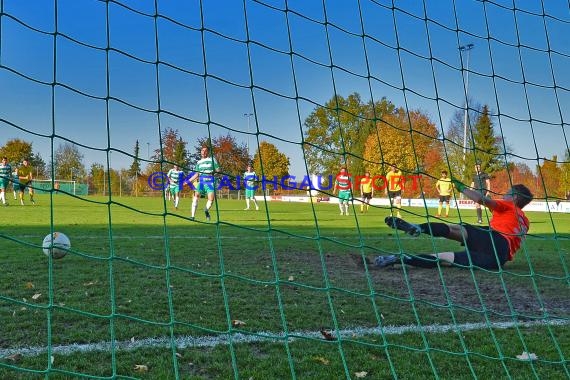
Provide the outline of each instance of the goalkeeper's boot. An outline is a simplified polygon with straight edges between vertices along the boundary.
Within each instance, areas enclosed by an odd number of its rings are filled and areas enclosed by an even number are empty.
[[[395,264],[399,261],[397,256],[393,255],[387,255],[385,256],[377,256],[374,261],[374,265],[377,267],[381,268],[394,265]]]
[[[421,234],[421,228],[417,225],[404,221],[403,219],[391,216],[385,217],[385,223],[391,228],[400,230],[412,236],[416,237]]]

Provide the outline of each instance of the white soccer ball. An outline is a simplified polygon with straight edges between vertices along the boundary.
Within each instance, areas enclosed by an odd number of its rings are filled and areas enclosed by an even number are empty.
[[[57,259],[63,258],[71,247],[70,239],[64,234],[60,232],[55,232],[52,234],[48,234],[43,240],[42,248],[45,255],[49,257],[51,253],[52,258]]]

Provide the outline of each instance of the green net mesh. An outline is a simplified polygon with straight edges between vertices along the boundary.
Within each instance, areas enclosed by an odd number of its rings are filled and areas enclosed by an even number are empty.
[[[10,206],[2,208],[0,300],[0,378],[13,379],[50,378],[122,378],[126,379],[257,378],[570,378],[568,234],[570,229],[568,140],[569,62],[569,3],[558,1],[283,1],[38,1],[0,0],[0,142],[14,169],[26,155],[34,166],[34,204],[26,188],[21,201],[8,182],[5,194]],[[433,237],[412,238],[386,228],[384,217],[398,211],[410,222],[433,221],[438,199],[433,186],[442,169],[469,184],[475,162],[493,173],[493,197],[499,197],[514,183],[527,183],[536,197],[527,214],[533,226],[514,261],[497,270],[443,266],[427,270],[400,265],[380,270],[366,260],[378,255],[461,250],[456,243]],[[176,209],[160,184],[173,164],[180,164],[187,180],[203,146],[210,147],[231,184],[251,160],[258,175],[335,176],[342,165],[356,174],[384,175],[395,162],[408,175],[423,178],[404,197],[402,210],[396,210],[380,187],[366,214],[356,192],[345,215],[340,215],[332,188],[307,196],[306,188],[257,190],[258,210],[244,211],[243,189],[223,189],[216,193],[209,222],[204,214],[205,198],[199,199],[195,218],[191,218],[192,194],[186,182]],[[43,237],[61,231],[71,239],[71,248],[61,260],[42,254]],[[474,206],[457,194],[451,200],[450,223],[475,222]],[[228,155],[225,146],[235,146],[240,154]],[[14,138],[32,144],[29,151]]]

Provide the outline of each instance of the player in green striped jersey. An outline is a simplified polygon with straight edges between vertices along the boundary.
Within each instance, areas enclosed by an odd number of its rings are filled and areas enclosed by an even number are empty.
[[[3,157],[0,166],[0,199],[3,205],[7,205],[6,200],[6,190],[10,182],[12,171],[11,165],[7,162],[7,157]]]
[[[14,200],[17,200],[17,193],[19,190],[19,178],[17,170],[17,167],[12,173],[12,178],[13,196]]]
[[[253,201],[256,210],[259,210],[259,207],[256,201],[255,197],[255,193],[257,176],[251,165],[247,165],[247,170],[244,174],[243,177],[245,184],[245,194],[246,206],[245,210],[250,210],[250,200]]]
[[[168,171],[167,175],[169,182],[169,186],[168,191],[171,195],[174,202],[174,206],[177,211],[179,202],[180,182],[180,178],[184,175],[183,171],[179,170],[179,166],[175,164],[172,169]]]
[[[205,214],[207,221],[210,221],[210,215],[209,211],[214,201],[216,184],[214,175],[220,171],[219,166],[215,158],[209,154],[209,150],[206,146],[201,149],[201,158],[197,163],[194,169],[195,173],[189,180],[190,183],[194,183],[198,180],[192,202],[191,216],[191,220],[194,220],[196,211],[198,206],[198,201],[201,196],[207,196],[207,201],[205,210]]]

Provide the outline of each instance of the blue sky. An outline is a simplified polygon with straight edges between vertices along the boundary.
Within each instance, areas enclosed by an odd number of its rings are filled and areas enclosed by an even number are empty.
[[[460,56],[459,45],[475,44],[469,55],[469,99],[489,106],[496,115],[495,126],[522,161],[533,167],[541,157],[561,156],[568,147],[570,111],[570,9],[567,1],[462,1],[298,0],[225,1],[203,0],[157,0],[136,0],[121,1],[75,0],[0,0],[0,144],[15,136],[30,141],[46,162],[62,140],[59,135],[80,145],[87,169],[93,161],[106,164],[108,148],[131,153],[138,138],[143,158],[159,146],[159,127],[178,129],[191,148],[199,137],[232,133],[245,144],[248,140],[248,123],[244,113],[254,113],[249,128],[252,153],[259,141],[268,140],[291,158],[291,174],[303,175],[305,171],[301,148],[302,122],[317,104],[324,104],[335,93],[345,96],[358,91],[364,100],[386,97],[396,105],[425,111],[441,130],[446,130],[454,113],[464,107],[467,54]],[[110,155],[112,168],[128,167],[133,159],[119,151]]]

